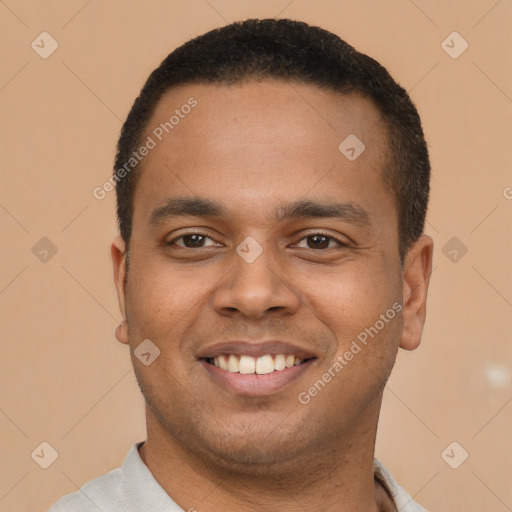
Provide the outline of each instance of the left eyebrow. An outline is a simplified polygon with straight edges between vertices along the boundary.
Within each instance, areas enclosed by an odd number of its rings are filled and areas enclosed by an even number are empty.
[[[276,216],[279,221],[297,218],[336,218],[348,223],[360,226],[367,226],[371,224],[370,216],[368,212],[354,203],[342,202],[322,202],[306,200],[300,200],[284,206]]]

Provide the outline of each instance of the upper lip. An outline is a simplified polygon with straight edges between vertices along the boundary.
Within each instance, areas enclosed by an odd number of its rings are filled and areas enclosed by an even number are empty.
[[[225,342],[217,343],[205,348],[200,351],[199,359],[213,358],[222,355],[227,355],[231,354],[240,355],[246,355],[254,357],[261,357],[268,354],[273,355],[281,354],[288,355],[293,355],[302,359],[306,359],[315,357],[313,353],[306,349],[291,343],[278,340],[256,341],[249,341],[235,340]]]

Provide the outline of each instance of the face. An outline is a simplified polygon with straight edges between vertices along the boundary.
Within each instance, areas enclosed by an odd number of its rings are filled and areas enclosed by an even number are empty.
[[[134,199],[133,226],[126,283],[124,243],[117,239],[112,248],[117,289],[125,322],[116,330],[119,341],[130,345],[135,373],[147,402],[148,430],[161,431],[169,441],[205,458],[224,464],[267,463],[308,460],[355,436],[372,438],[377,421],[383,387],[393,365],[399,345],[414,349],[421,333],[432,244],[424,236],[411,251],[402,273],[398,251],[398,225],[395,201],[382,176],[388,158],[385,127],[377,111],[369,101],[356,95],[340,96],[311,86],[266,81],[235,86],[191,85],[170,90],[159,103],[145,134],[156,143],[144,160]],[[147,366],[133,354],[141,342],[150,339],[150,353],[160,354]],[[178,108],[180,120],[167,133],[160,128]],[[352,141],[342,152],[338,147],[351,133],[364,144],[364,151]],[[192,109],[180,109],[191,97],[198,102]]]

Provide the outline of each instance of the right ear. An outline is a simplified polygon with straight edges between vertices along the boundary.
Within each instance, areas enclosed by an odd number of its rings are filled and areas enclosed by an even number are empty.
[[[115,334],[118,341],[125,344],[129,344],[128,327],[126,312],[125,290],[126,272],[126,248],[124,240],[121,236],[117,236],[112,243],[111,248],[111,253],[113,266],[114,278],[122,320],[116,329]]]

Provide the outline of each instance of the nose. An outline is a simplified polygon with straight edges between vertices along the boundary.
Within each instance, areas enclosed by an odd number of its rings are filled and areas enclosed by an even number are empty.
[[[285,262],[279,262],[271,253],[271,249],[265,249],[254,261],[246,260],[237,253],[233,254],[233,265],[223,281],[219,283],[213,294],[213,306],[218,313],[225,316],[234,315],[241,315],[247,318],[260,319],[270,313],[274,315],[283,315],[292,314],[299,309],[301,302],[300,296],[294,288]]]

